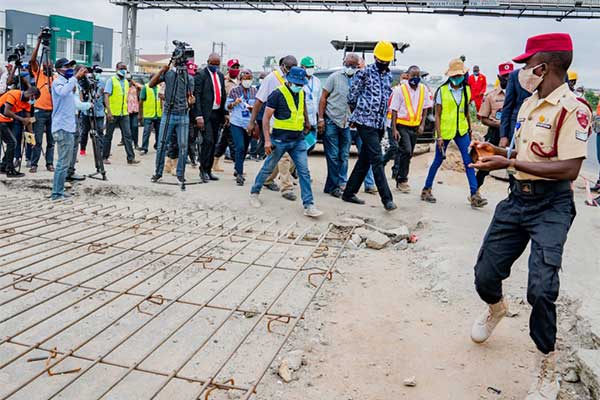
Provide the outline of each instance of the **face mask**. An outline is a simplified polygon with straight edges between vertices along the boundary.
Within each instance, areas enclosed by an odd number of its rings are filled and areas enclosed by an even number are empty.
[[[214,73],[218,71],[219,67],[220,66],[214,65],[209,65],[207,66],[210,72]]]
[[[385,63],[378,61],[375,62],[375,63],[378,70],[381,73],[387,70],[389,65],[389,63]]]
[[[94,73],[94,77],[96,80],[100,80],[101,74],[99,73]]]
[[[475,71],[473,72],[474,76],[479,76],[479,72],[477,71],[476,73]]]
[[[230,69],[229,72],[229,76],[234,79],[235,79],[239,76],[240,70],[238,69]]]
[[[356,70],[356,69],[352,67],[346,66],[345,69],[345,74],[348,76],[353,76],[355,74]]]
[[[315,69],[313,68],[306,68],[305,72],[308,77],[314,76],[313,75],[315,71]]]
[[[242,86],[247,89],[251,87],[252,85],[252,80],[242,80]]]
[[[421,78],[419,77],[412,77],[414,78],[410,78],[408,81],[410,85],[411,86],[415,87],[418,86],[421,81]]]
[[[63,75],[66,79],[69,79],[74,76],[74,70],[73,68],[69,68],[69,69],[64,70]]]
[[[464,76],[460,76],[456,77],[450,77],[450,81],[454,86],[458,86],[463,83],[464,79]]]
[[[298,93],[303,90],[303,86],[292,84],[290,88],[290,89],[292,92],[297,94]]]
[[[538,66],[531,68],[525,69],[521,69],[518,74],[518,79],[521,86],[530,93],[533,93],[539,86],[543,80],[544,75],[540,76],[535,75],[533,71],[544,64],[539,64]]]
[[[127,73],[127,70],[125,69],[120,69],[118,70],[117,71],[117,75],[119,75],[121,77],[125,77]]]
[[[35,99],[31,99],[29,101],[28,99],[28,103],[31,105],[34,105],[35,103]]]

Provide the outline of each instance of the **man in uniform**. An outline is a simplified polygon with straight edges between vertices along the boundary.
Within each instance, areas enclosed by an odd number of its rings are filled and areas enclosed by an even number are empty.
[[[502,281],[510,275],[512,265],[521,255],[531,240],[531,249],[527,298],[532,307],[530,319],[530,335],[538,350],[539,372],[525,399],[529,400],[556,399],[559,389],[555,362],[556,322],[556,301],[559,291],[559,273],[562,263],[563,245],[576,212],[570,183],[576,179],[587,152],[587,142],[591,126],[591,111],[588,105],[576,98],[565,82],[565,76],[573,57],[571,37],[567,34],[555,33],[535,36],[528,39],[525,52],[513,61],[527,64],[519,73],[520,84],[533,95],[524,102],[519,113],[515,130],[514,148],[503,149],[484,142],[476,144],[477,148],[495,154],[481,159],[473,166],[480,169],[495,170],[507,168],[511,175],[509,196],[498,205],[478,256],[475,268],[475,285],[479,295],[490,307],[475,321],[471,335],[473,341],[481,343],[487,340],[508,309],[502,293]]]
[[[483,101],[485,93],[487,89],[487,79],[485,75],[481,73],[478,65],[473,66],[473,72],[468,78],[468,84],[471,89],[472,95],[472,100],[474,103],[477,111],[479,111]]]
[[[514,68],[512,63],[504,63],[499,65],[498,72],[499,87],[495,89],[486,95],[482,105],[478,112],[478,116],[484,126],[488,126],[488,131],[485,137],[485,141],[498,147],[500,140],[500,127],[502,115],[502,110],[505,98],[505,90],[508,84],[508,77]],[[479,190],[484,182],[486,176],[490,174],[488,170],[479,170],[476,175],[478,188]]]

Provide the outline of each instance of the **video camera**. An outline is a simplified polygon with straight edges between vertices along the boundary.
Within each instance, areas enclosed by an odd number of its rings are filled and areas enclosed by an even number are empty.
[[[175,50],[173,51],[171,59],[175,66],[183,66],[190,59],[194,59],[194,51],[188,43],[179,41],[174,39],[172,43],[175,45]]]
[[[20,43],[6,49],[10,52],[7,59],[8,62],[14,62],[16,66],[20,66],[22,62],[22,57],[24,56],[25,52],[25,45],[21,43]]]
[[[50,42],[52,37],[52,31],[53,29],[49,27],[41,27],[40,38],[42,45],[46,46],[50,46]]]
[[[78,82],[86,100],[92,98],[96,90],[98,84],[98,80],[96,78],[95,74],[99,74],[103,72],[103,71],[99,66],[95,65],[94,66],[86,68],[88,72],[84,76],[78,80]]]

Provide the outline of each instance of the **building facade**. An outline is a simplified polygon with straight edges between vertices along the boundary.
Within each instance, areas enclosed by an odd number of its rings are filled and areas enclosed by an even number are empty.
[[[6,10],[4,14],[4,30],[0,27],[0,38],[3,42],[0,47],[6,49],[20,43],[24,44],[26,48],[25,60],[29,60],[31,54],[34,49],[41,27],[50,27],[53,31],[52,37],[49,48],[49,56],[52,61],[62,58],[74,59],[79,63],[89,66],[97,64],[104,68],[111,68],[113,47],[113,29],[95,26],[92,22],[58,15],[45,16],[16,10]],[[6,51],[1,56],[0,60],[5,61],[10,52]],[[0,23],[2,23],[2,13],[0,13]]]

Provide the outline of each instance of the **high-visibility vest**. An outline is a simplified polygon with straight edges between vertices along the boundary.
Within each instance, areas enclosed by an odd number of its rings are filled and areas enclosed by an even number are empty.
[[[146,93],[146,98],[143,104],[143,118],[149,119],[160,118],[162,115],[162,108],[160,98],[159,100],[155,93],[156,88],[150,88],[148,83],[145,85]]]
[[[121,116],[128,115],[127,98],[127,94],[129,90],[129,84],[127,80],[124,80],[124,92],[121,86],[121,80],[115,76],[112,77],[112,92],[109,96],[109,105],[112,116]]]
[[[409,90],[407,83],[400,85],[401,92],[403,96],[405,105],[408,113],[406,117],[397,117],[396,124],[412,127],[420,126],[422,119],[422,112],[424,103],[425,93],[425,86],[422,84],[419,85],[419,98],[416,110],[412,105],[412,101]],[[387,119],[391,119],[392,115],[392,111],[388,111]],[[391,105],[392,97],[389,98],[388,110]]]
[[[276,89],[282,93],[291,112],[290,118],[283,120],[275,118],[273,128],[294,131],[303,131],[305,119],[304,116],[304,92],[303,90],[299,92],[299,96],[298,107],[296,107],[293,97],[287,86],[283,85]]]
[[[285,85],[285,80],[281,74],[278,70],[275,70],[273,71],[276,77],[280,83],[281,85]]]
[[[469,131],[469,125],[464,112],[465,108],[465,100],[469,103],[471,99],[471,92],[469,87],[466,86],[467,100],[463,94],[461,102],[458,106],[448,84],[444,84],[440,89],[442,104],[442,113],[440,117],[440,123],[441,137],[445,140],[452,140],[456,135],[463,136]]]

